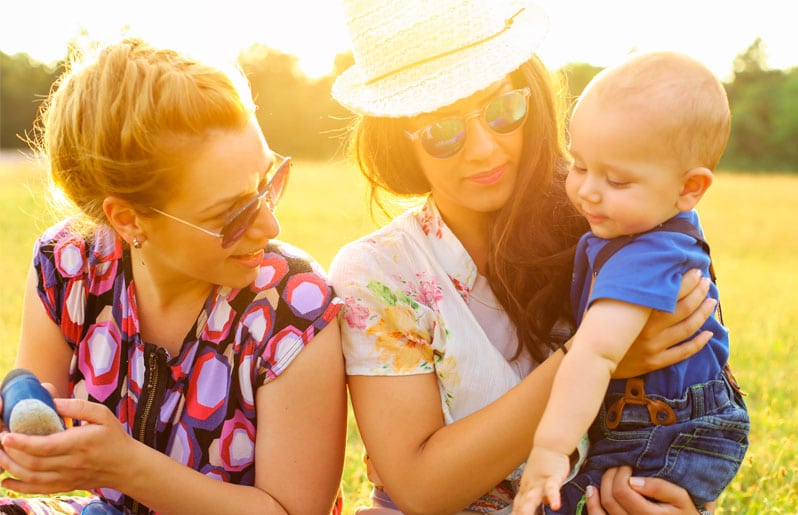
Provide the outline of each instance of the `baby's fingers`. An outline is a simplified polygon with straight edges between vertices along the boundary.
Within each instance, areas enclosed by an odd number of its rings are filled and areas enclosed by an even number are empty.
[[[561,506],[560,489],[560,481],[554,479],[550,479],[546,482],[545,489],[545,497],[553,510],[559,510]]]
[[[517,496],[516,497],[513,503],[513,515],[534,515],[538,506],[542,503],[542,493],[540,489],[536,488],[522,493]]]

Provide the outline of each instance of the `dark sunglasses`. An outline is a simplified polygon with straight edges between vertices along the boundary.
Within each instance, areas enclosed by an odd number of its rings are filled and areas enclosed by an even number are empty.
[[[434,158],[441,159],[452,157],[462,149],[465,143],[467,122],[470,118],[482,117],[485,125],[498,134],[508,134],[520,128],[526,119],[528,111],[528,104],[527,100],[531,89],[527,87],[503,93],[489,101],[484,107],[465,115],[440,119],[431,124],[413,131],[405,131],[412,141],[420,141],[421,145],[428,154]]]
[[[270,172],[266,174],[272,176],[255,196],[229,216],[219,232],[212,231],[165,212],[156,208],[149,208],[154,211],[171,219],[191,227],[213,237],[221,238],[221,244],[223,248],[228,248],[238,241],[251,226],[260,210],[264,200],[268,209],[273,212],[284,192],[292,162],[292,158],[274,153],[275,158],[281,158],[279,165],[274,159]]]

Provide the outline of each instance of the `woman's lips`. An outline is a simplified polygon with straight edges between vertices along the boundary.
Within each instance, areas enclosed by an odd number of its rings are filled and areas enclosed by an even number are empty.
[[[260,249],[251,253],[235,255],[229,257],[234,260],[243,266],[250,268],[257,268],[262,261],[264,254],[264,249]]]
[[[492,185],[496,183],[501,179],[505,172],[505,166],[501,166],[488,171],[475,174],[468,177],[469,180],[483,185]]]

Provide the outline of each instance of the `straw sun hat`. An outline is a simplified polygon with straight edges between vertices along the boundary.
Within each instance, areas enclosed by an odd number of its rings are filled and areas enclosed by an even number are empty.
[[[356,63],[338,77],[332,88],[332,96],[344,106],[357,113],[383,117],[402,117],[431,112],[469,96],[487,87],[516,69],[533,55],[548,29],[548,20],[540,7],[526,0],[344,0],[346,21]]]

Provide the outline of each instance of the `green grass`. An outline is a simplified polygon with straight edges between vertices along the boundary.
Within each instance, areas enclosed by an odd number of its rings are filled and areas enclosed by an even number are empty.
[[[732,367],[746,393],[752,419],[751,446],[742,470],[720,499],[718,513],[798,513],[798,396],[795,377],[797,347],[794,329],[798,327],[798,274],[795,269],[798,252],[798,211],[793,203],[798,199],[798,175],[752,175],[719,173],[709,193],[699,206],[718,275],[725,321],[732,334]],[[358,173],[338,162],[314,162],[299,160],[294,167],[287,192],[278,212],[283,227],[281,238],[309,251],[327,268],[339,246],[375,228],[365,209],[365,189]],[[0,290],[0,375],[11,368],[18,339],[23,285],[35,236],[53,219],[46,212],[38,173],[30,165],[0,163],[0,235],[0,267],[4,272],[3,286]],[[347,458],[344,473],[345,513],[351,513],[368,498],[369,487],[362,462],[362,445],[350,412]]]

